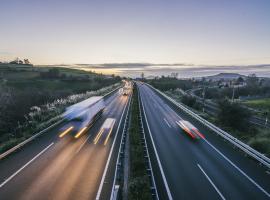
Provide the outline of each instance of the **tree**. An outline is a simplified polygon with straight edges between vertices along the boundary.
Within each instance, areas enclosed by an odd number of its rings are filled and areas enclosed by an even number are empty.
[[[29,64],[27,65],[31,64],[29,60],[30,59],[24,59],[24,64]]]
[[[171,75],[172,78],[177,79],[179,74],[176,72],[172,72]]]
[[[258,76],[257,78],[256,74],[250,74],[249,76],[248,74],[247,81],[247,85],[251,87],[257,87],[258,85]]]
[[[243,83],[244,81],[243,77],[239,76],[236,82],[239,84]]]
[[[223,124],[232,128],[239,130],[245,130],[248,128],[247,124],[247,120],[249,119],[251,115],[249,111],[246,109],[242,107],[237,103],[231,103],[227,100],[225,100],[219,102],[219,106],[220,110],[218,114],[218,120]]]
[[[196,103],[196,98],[189,95],[184,95],[181,100],[183,104],[184,103],[186,105],[190,107],[194,107]]]

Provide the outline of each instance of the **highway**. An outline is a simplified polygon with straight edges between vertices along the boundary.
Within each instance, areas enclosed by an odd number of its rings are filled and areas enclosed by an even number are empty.
[[[19,199],[23,200],[50,199],[60,200],[71,199],[98,199],[109,199],[110,196],[115,164],[120,140],[123,127],[122,125],[127,111],[129,97],[120,95],[116,92],[105,99],[106,108],[102,115],[89,130],[76,140],[70,133],[59,139],[59,129],[65,124],[61,124],[41,136],[18,151],[5,158],[0,161],[0,199],[4,200]],[[94,141],[103,123],[108,117],[117,119],[106,145],[104,145],[105,140],[108,133],[103,133],[99,139],[95,142]],[[106,174],[103,174],[107,166]]]
[[[144,112],[144,124],[147,135],[147,143],[151,146],[150,151],[151,162],[153,163],[156,182],[158,182],[157,187],[160,199],[238,199],[270,199],[270,174],[265,167],[261,166],[257,163],[246,156],[240,151],[193,119],[182,111],[177,109],[162,97],[145,84],[137,83]],[[191,139],[175,122],[181,119],[184,119],[189,121],[198,128],[198,129],[205,137],[205,139],[195,140]]]

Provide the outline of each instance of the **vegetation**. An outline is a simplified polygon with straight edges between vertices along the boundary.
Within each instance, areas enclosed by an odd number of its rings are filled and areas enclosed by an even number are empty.
[[[270,133],[269,129],[258,129],[258,133],[248,141],[248,144],[252,147],[260,152],[263,152],[266,156],[270,157]]]
[[[270,98],[265,98],[263,99],[258,99],[245,101],[244,104],[250,107],[254,108],[263,112],[268,112],[269,114],[270,110]]]
[[[198,108],[199,106],[197,102],[196,98],[189,95],[183,95],[181,99],[182,103],[186,104],[188,106],[194,108]]]
[[[183,90],[187,90],[192,88],[192,86],[197,84],[197,83],[191,80],[183,80],[175,78],[170,77],[166,77],[162,76],[161,78],[153,79],[147,82],[156,88],[162,91],[173,90],[179,88]]]
[[[242,107],[237,103],[232,103],[227,100],[224,100],[219,102],[219,109],[218,118],[219,122],[225,126],[228,126],[232,128],[237,130],[244,131],[248,128],[248,124],[246,123],[250,117],[250,112]]]
[[[229,83],[224,86],[226,87],[208,87],[205,91],[205,98],[210,99],[223,99],[227,98],[231,99],[233,95],[233,91],[234,89],[234,98],[243,98],[255,96],[260,97],[269,97],[270,95],[270,84],[268,78],[267,80],[263,79],[260,79],[253,74],[247,77],[245,81],[246,85],[244,85],[240,87],[237,86],[233,89],[235,83],[237,85],[238,84],[243,83],[243,80],[244,81],[242,77],[240,77],[236,80]],[[198,96],[202,97],[202,90],[198,90],[194,93]],[[219,84],[221,83],[217,82],[218,86],[221,85]]]
[[[110,77],[98,74],[77,70],[60,68],[42,68],[30,67],[26,68],[16,67],[7,67],[5,68],[0,68],[0,150],[3,151],[13,145],[17,142],[26,138],[41,128],[38,124],[41,124],[45,121],[52,119],[62,111],[66,105],[67,106],[91,95],[88,91],[94,91],[116,83],[120,81],[120,77]],[[73,95],[79,93],[79,95]]]
[[[138,87],[134,86],[133,94],[133,98],[131,110],[131,122],[129,130],[130,138],[130,167],[129,188],[128,199],[133,200],[148,200],[152,199],[150,191],[150,182],[149,178],[147,174],[145,162],[144,158],[144,154],[143,147],[141,141],[141,136],[139,132],[140,127],[139,126],[139,112],[138,97],[137,88]]]

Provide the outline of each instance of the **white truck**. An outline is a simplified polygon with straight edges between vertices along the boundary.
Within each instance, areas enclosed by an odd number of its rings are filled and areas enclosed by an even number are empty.
[[[58,137],[62,137],[71,131],[76,131],[77,133],[75,136],[76,138],[80,136],[83,132],[90,128],[93,123],[102,113],[105,108],[105,105],[104,100],[102,96],[95,96],[87,99],[83,101],[73,105],[67,108],[65,112],[63,113],[62,117],[66,119],[67,123],[61,130],[65,130]]]

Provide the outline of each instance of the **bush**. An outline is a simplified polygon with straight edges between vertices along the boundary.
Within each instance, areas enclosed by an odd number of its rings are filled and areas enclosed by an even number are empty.
[[[261,137],[259,138],[254,138],[250,140],[249,145],[255,149],[260,152],[263,152],[266,156],[270,156],[270,138]]]
[[[151,196],[150,192],[149,194],[149,188],[145,186],[148,185],[149,185],[149,177],[147,175],[136,177],[135,177],[130,181],[129,186],[129,199],[134,200],[148,200],[152,199]]]
[[[243,108],[237,103],[231,103],[227,100],[225,100],[219,102],[219,108],[220,110],[218,114],[218,119],[220,123],[226,126],[228,126],[237,130],[244,131],[242,130],[247,130],[248,126],[249,127],[246,122],[250,118],[251,114],[248,110]]]
[[[182,80],[174,78],[168,77],[162,77],[162,78],[150,80],[149,83],[150,84],[154,87],[162,91],[173,90],[178,89],[176,88],[181,88],[182,90],[186,90],[191,89],[193,84],[195,84],[190,80]]]
[[[196,103],[196,98],[189,95],[183,95],[181,100],[182,102],[183,103],[188,106],[190,107],[194,107]]]

